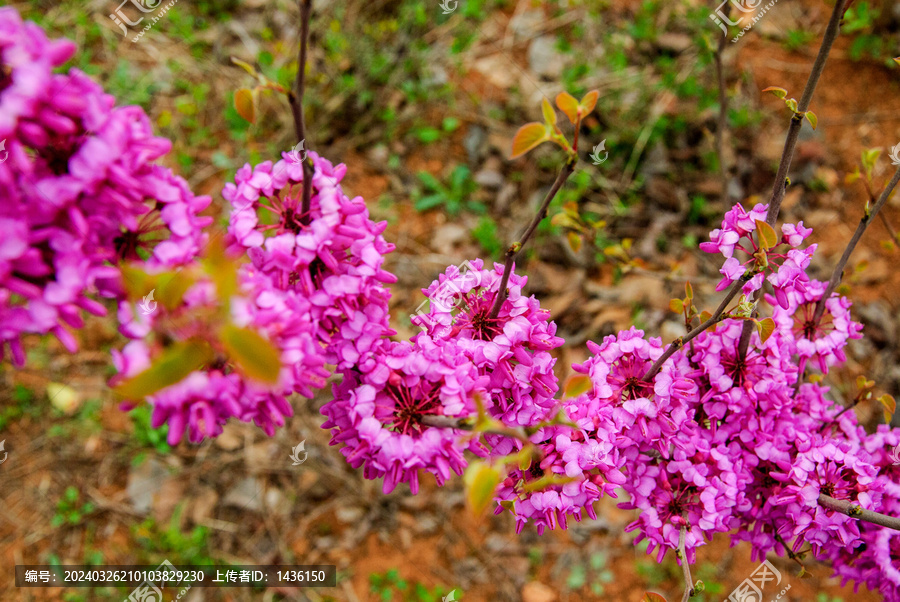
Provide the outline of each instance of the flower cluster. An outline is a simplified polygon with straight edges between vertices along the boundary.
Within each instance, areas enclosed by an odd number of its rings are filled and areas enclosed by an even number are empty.
[[[212,219],[198,215],[211,202],[209,197],[194,197],[184,180],[156,163],[170,150],[170,141],[153,135],[150,122],[143,110],[136,106],[116,107],[114,99],[83,73],[73,68],[68,74],[53,73],[75,50],[69,41],[49,41],[37,25],[23,22],[14,9],[0,9],[0,138],[5,145],[0,163],[0,184],[6,195],[0,210],[0,225],[5,235],[0,251],[0,356],[7,344],[16,363],[25,361],[20,339],[23,333],[54,333],[70,351],[77,345],[69,329],[82,327],[82,311],[104,316],[105,309],[94,296],[122,298],[122,288],[117,263],[146,257],[149,264],[171,266],[183,264],[196,255],[204,241],[202,230]]]
[[[382,338],[395,333],[390,329],[388,307],[389,291],[384,287],[397,279],[383,268],[384,256],[395,248],[381,237],[387,222],[373,222],[361,197],[350,199],[342,191],[340,184],[347,166],[334,164],[310,151],[308,159],[314,164],[309,210],[304,209],[302,201],[303,166],[287,153],[276,164],[268,161],[251,168],[249,164],[237,171],[235,182],[226,185],[222,195],[232,206],[228,230],[232,248],[247,253],[256,269],[269,277],[272,283],[270,293],[291,292],[309,300],[308,317],[328,362],[342,369],[351,369],[371,355]]]

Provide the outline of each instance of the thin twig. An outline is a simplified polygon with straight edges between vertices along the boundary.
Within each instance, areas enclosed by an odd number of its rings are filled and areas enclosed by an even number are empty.
[[[305,87],[305,75],[307,60],[307,47],[312,4],[312,0],[298,0],[300,11],[300,46],[298,60],[298,70],[294,89],[288,95],[293,117],[296,137],[299,142],[305,143],[304,148],[308,150],[303,103]],[[313,168],[311,157],[307,157],[302,163],[303,169],[301,223],[309,223],[309,215],[311,203]]]
[[[741,289],[744,284],[753,276],[752,272],[747,271],[740,279],[733,283],[727,294],[711,317],[684,336],[671,343],[663,353],[642,378],[645,382],[650,382],[659,371],[663,365],[672,355],[697,336],[722,320],[726,317],[725,312],[728,305]]]
[[[513,265],[517,257],[537,228],[547,213],[549,205],[569,176],[573,173],[576,161],[576,157],[569,157],[561,170],[537,213],[520,239],[511,243],[505,254],[506,260],[498,291],[488,319],[493,319],[497,317],[503,302],[506,297],[506,288]]]
[[[808,109],[832,47],[840,32],[840,24],[843,13],[844,0],[837,0],[825,31],[823,39],[796,111],[792,117],[772,191],[767,212],[766,223],[774,228],[784,198],[790,167],[803,122],[803,115]],[[747,321],[744,325],[738,347],[738,358],[745,358],[754,325],[752,321]],[[762,293],[761,287],[754,296],[754,301],[758,300]]]
[[[900,179],[900,167],[899,167],[875,204],[861,219],[853,236],[846,247],[842,256],[835,267],[827,288],[817,304],[813,318],[813,322],[816,326],[824,314],[826,301],[839,284],[849,258],[868,226],[879,212],[893,192]]]
[[[725,208],[728,195],[728,185],[727,170],[724,159],[724,131],[726,126],[727,112],[727,100],[726,85],[722,57],[727,37],[723,35],[720,39],[715,54],[715,62],[718,84],[719,106],[719,113],[715,135],[715,142],[722,181],[721,206]],[[731,3],[726,3],[723,16],[728,17],[730,12]]]
[[[695,593],[693,580],[690,569],[690,565],[687,559],[685,546],[686,536],[686,527],[682,526],[680,531],[678,548],[677,553],[679,559],[680,559],[686,585],[686,588],[682,598],[682,602],[687,602]]]
[[[426,415],[421,418],[421,424],[428,426],[442,428],[450,428],[468,431],[473,431],[475,426],[470,417],[456,418],[446,416],[432,415]],[[479,429],[479,432],[489,434],[496,434],[516,439],[526,444],[532,443],[525,429],[521,427],[516,428],[501,426],[484,429]]]
[[[877,525],[900,531],[900,518],[882,514],[861,508],[859,504],[844,500],[838,500],[824,494],[819,493],[818,500],[819,505],[827,509],[837,511],[850,517]]]

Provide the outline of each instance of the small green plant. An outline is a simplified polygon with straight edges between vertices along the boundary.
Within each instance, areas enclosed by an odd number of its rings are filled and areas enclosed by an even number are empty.
[[[94,503],[86,502],[80,505],[80,492],[75,486],[68,486],[64,492],[63,495],[57,503],[56,512],[51,521],[51,525],[55,527],[59,527],[63,525],[77,525],[81,523],[85,516],[93,512],[95,508]]]
[[[471,234],[480,245],[487,255],[492,258],[498,258],[503,251],[503,243],[500,238],[497,225],[492,217],[485,215],[480,218],[478,224],[472,229]]]
[[[566,580],[566,587],[573,591],[579,591],[587,586],[594,595],[601,596],[605,593],[605,585],[611,583],[614,577],[612,572],[607,567],[607,554],[600,552],[592,553],[586,563],[576,563],[571,569]]]
[[[457,215],[464,209],[479,214],[483,214],[487,211],[483,203],[471,200],[471,195],[476,191],[476,186],[469,168],[463,165],[458,165],[451,173],[445,185],[428,172],[421,171],[416,175],[424,188],[414,191],[413,195],[415,208],[419,211],[425,211],[438,207],[443,206],[450,215]]]
[[[197,526],[185,533],[180,526],[183,506],[179,505],[174,512],[168,526],[162,529],[151,517],[134,528],[134,536],[141,547],[148,551],[153,558],[164,556],[176,564],[198,565],[213,564],[213,560],[209,557],[208,531],[207,527]]]
[[[373,573],[369,575],[370,591],[381,600],[385,602],[397,601],[408,602],[441,602],[443,596],[449,592],[440,585],[430,589],[418,582],[411,584],[406,580],[401,578],[397,569],[391,569],[383,573]],[[455,598],[459,599],[461,593],[458,589]]]
[[[166,440],[168,432],[168,425],[164,424],[159,429],[152,428],[152,408],[147,404],[143,404],[133,409],[130,414],[134,427],[134,438],[141,447],[147,447],[155,449],[159,454],[168,454],[172,449],[168,444]]]

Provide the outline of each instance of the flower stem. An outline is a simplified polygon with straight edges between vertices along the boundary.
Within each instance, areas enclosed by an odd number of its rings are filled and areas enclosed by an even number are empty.
[[[858,504],[844,500],[838,500],[824,494],[819,493],[818,500],[819,505],[827,509],[837,511],[850,517],[895,530],[900,531],[900,518],[894,517],[863,509]]]
[[[687,602],[694,594],[694,584],[690,569],[690,565],[686,556],[686,548],[685,544],[686,538],[686,527],[682,526],[680,531],[678,548],[677,553],[679,559],[680,559],[686,585],[686,588],[682,598],[682,602]]]
[[[785,194],[788,174],[803,121],[803,115],[808,109],[831,49],[840,32],[840,25],[843,14],[844,0],[837,0],[824,34],[823,39],[796,111],[792,117],[772,191],[767,212],[766,223],[774,228]],[[744,325],[738,347],[738,358],[745,359],[754,324],[748,321]],[[755,294],[754,301],[759,299],[764,289],[760,288]]]
[[[728,305],[741,289],[746,282],[753,276],[752,272],[748,271],[738,280],[733,283],[727,294],[711,317],[692,330],[686,335],[671,343],[643,377],[643,381],[650,382],[659,371],[667,360],[687,343],[706,330],[726,318],[725,311]]]
[[[900,181],[900,166],[898,168],[875,204],[861,219],[853,236],[846,247],[842,256],[835,267],[827,288],[817,303],[813,319],[816,328],[824,313],[826,302],[840,282],[845,268],[850,256],[870,223],[878,214]]]
[[[567,160],[533,219],[519,240],[512,243],[507,250],[505,256],[505,265],[497,295],[488,317],[489,320],[497,317],[503,302],[506,298],[506,288],[514,262],[522,249],[534,233],[539,224],[543,220],[547,213],[549,205],[567,179],[574,171],[577,155],[572,155]]]
[[[288,95],[293,117],[297,141],[305,143],[307,138],[303,108],[303,100],[305,88],[305,75],[307,60],[307,46],[312,5],[312,0],[298,0],[300,11],[300,46],[298,60],[298,70],[294,88]],[[303,167],[301,222],[305,224],[309,222],[309,215],[311,202],[312,180],[314,170],[311,160],[308,156],[302,163]],[[309,144],[305,144],[304,148],[308,150]]]

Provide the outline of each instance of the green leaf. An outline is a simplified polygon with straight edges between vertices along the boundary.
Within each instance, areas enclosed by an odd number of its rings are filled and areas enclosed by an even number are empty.
[[[218,297],[223,303],[222,308],[227,310],[227,304],[238,289],[238,264],[227,255],[221,236],[212,239],[208,245],[206,256],[203,261],[204,270],[210,275],[215,285]]]
[[[466,493],[466,499],[470,509],[474,514],[479,516],[483,514],[492,501],[495,491],[501,480],[499,471],[493,467],[481,461],[474,461],[466,470],[464,477],[464,482]]]
[[[429,144],[440,140],[442,134],[441,131],[433,127],[423,127],[416,130],[415,134],[418,140],[423,143]]]
[[[682,299],[672,298],[669,303],[669,309],[674,313],[681,314],[684,310],[684,303]]]
[[[781,99],[785,99],[787,95],[787,90],[783,88],[772,86],[773,87],[768,87],[762,90],[762,92],[770,92],[776,96]]]
[[[879,397],[879,401],[884,409],[885,422],[890,422],[891,418],[896,411],[896,402],[893,396],[886,394]]]
[[[245,88],[241,88],[236,91],[234,95],[234,105],[237,112],[244,120],[250,123],[255,123],[256,115],[255,105],[253,92],[249,89]]]
[[[208,363],[214,359],[214,354],[212,349],[206,342],[197,340],[176,343],[167,349],[157,358],[153,362],[149,368],[120,384],[113,389],[115,393],[127,399],[140,400],[162,389],[180,381],[192,372]]]
[[[756,220],[757,231],[760,244],[764,249],[768,250],[774,248],[778,243],[778,238],[774,229],[768,224],[760,220]]]
[[[438,191],[443,188],[441,184],[437,179],[437,178],[428,172],[424,171],[420,171],[416,174],[421,183],[426,187],[432,190]]]
[[[692,300],[694,295],[692,286],[690,282],[689,281],[685,283],[686,298],[689,300]]]
[[[591,90],[581,100],[578,108],[579,112],[582,117],[592,112],[596,105],[599,95],[599,90]]]
[[[510,158],[513,159],[525,154],[542,143],[550,139],[550,135],[546,126],[537,122],[532,122],[521,127],[517,132],[513,139],[512,146],[512,154]]]
[[[576,233],[572,231],[567,233],[567,240],[573,252],[577,254],[580,250],[582,246],[582,238]]]
[[[241,371],[249,377],[261,381],[273,384],[277,382],[281,364],[280,355],[277,349],[265,338],[254,330],[227,324],[219,331],[219,338],[230,356]]]
[[[756,322],[762,344],[765,343],[775,330],[776,326],[775,321],[771,318],[767,318]]]
[[[785,101],[785,102],[788,107],[792,112],[797,113],[798,109],[798,104],[796,100],[792,98]]]
[[[576,397],[591,390],[593,385],[589,377],[585,375],[574,375],[567,378],[564,388],[563,397],[565,398]]]
[[[184,296],[187,291],[195,282],[195,278],[186,270],[167,273],[161,275],[158,290],[158,300],[167,310],[171,311],[182,305]]]
[[[542,100],[542,111],[545,123],[549,126],[556,125],[557,121],[557,117],[556,113],[550,103],[545,96]]]
[[[578,101],[568,93],[564,91],[557,95],[556,99],[556,105],[567,117],[573,124],[577,122],[579,105]]]
[[[711,318],[713,314],[707,310],[705,310],[700,314],[699,318],[702,324],[703,323],[704,323]]]
[[[248,73],[254,77],[258,77],[258,74],[254,67],[248,63],[235,57],[231,57],[232,63],[244,69]]]
[[[811,111],[807,111],[805,115],[806,118],[809,122],[814,130],[817,128],[818,121],[817,117],[815,113]]]

